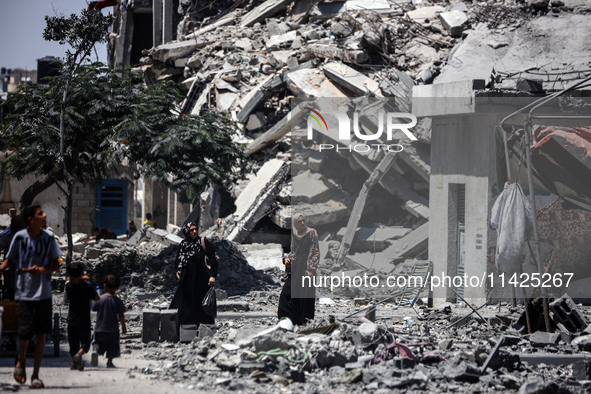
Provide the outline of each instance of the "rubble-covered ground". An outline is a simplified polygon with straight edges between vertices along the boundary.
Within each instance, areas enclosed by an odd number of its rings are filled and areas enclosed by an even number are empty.
[[[556,333],[539,332],[527,336],[522,307],[512,307],[504,303],[488,305],[473,314],[466,304],[447,304],[437,309],[417,305],[413,308],[399,308],[393,303],[381,303],[376,306],[375,323],[363,317],[368,307],[381,300],[369,298],[326,298],[319,294],[314,322],[305,327],[296,327],[294,332],[279,326],[275,313],[281,286],[281,271],[275,268],[264,271],[252,269],[233,243],[218,239],[215,244],[223,262],[218,281],[218,301],[222,306],[215,325],[201,327],[198,336],[190,343],[142,342],[142,309],[166,308],[176,288],[173,271],[176,246],[165,247],[155,241],[145,240],[134,246],[121,241],[104,241],[93,247],[102,250],[100,257],[89,259],[77,254],[76,259],[84,262],[91,277],[95,282],[105,273],[113,271],[123,276],[123,284],[119,294],[128,308],[127,318],[129,334],[122,337],[122,352],[141,356],[150,361],[150,367],[129,371],[130,378],[137,374],[169,382],[177,389],[253,392],[284,391],[291,392],[386,392],[408,391],[455,392],[584,393],[591,387],[589,364],[582,361],[591,351],[591,326],[570,335],[555,328]],[[58,291],[53,299],[57,310],[62,309],[62,335],[65,336],[65,307]],[[591,320],[591,309],[579,305],[580,314],[587,322]],[[538,306],[532,304],[533,316],[542,316]],[[503,344],[497,353],[492,350],[502,336]],[[535,317],[531,322],[535,327],[541,323]]]
[[[276,310],[283,272],[275,266],[260,271],[252,267],[234,242],[218,239],[215,244],[222,262],[217,283],[220,314],[214,326],[203,326],[192,343],[141,342],[143,309],[167,309],[177,287],[174,264],[177,247],[146,239],[134,245],[108,240],[78,249],[74,260],[83,261],[93,282],[99,285],[105,273],[116,272],[123,278],[119,295],[126,304],[129,334],[122,338],[122,352],[142,355],[152,363],[150,368],[129,371],[129,375],[142,374],[188,390],[258,392],[383,392],[414,391],[443,392],[508,392],[531,393],[590,392],[591,368],[584,360],[591,349],[591,327],[568,333],[555,326],[550,333],[542,332],[537,318],[531,336],[524,325],[523,307],[492,304],[467,317],[471,310],[466,304],[448,305],[435,309],[415,305],[415,309],[398,308],[395,303],[382,303],[376,307],[375,322],[360,319],[368,306],[383,299],[351,289],[331,295],[319,293],[316,322],[292,331],[277,326]],[[270,1],[181,1],[179,6],[183,19],[178,30],[179,41],[146,51],[141,63],[148,81],[174,79],[188,95],[183,112],[199,113],[201,107],[227,111],[244,125],[242,140],[260,165],[275,159],[309,171],[310,180],[318,175],[319,158],[290,155],[289,127],[277,126],[289,116],[289,99],[321,97],[329,90],[350,97],[367,95],[410,99],[402,90],[406,83],[429,84],[446,68],[455,67],[454,53],[479,23],[484,25],[496,39],[482,44],[497,52],[510,45],[497,37],[521,29],[528,33],[528,22],[541,17],[590,13],[588,2],[539,0],[467,2],[372,1],[372,10],[356,7],[355,2],[317,2],[311,10],[296,12],[298,3],[312,5],[312,1],[295,2],[292,9],[282,0],[271,2],[286,5],[263,17],[252,11]],[[419,233],[429,218],[424,216],[429,176],[430,126],[421,128],[417,148],[396,161],[397,185],[409,183],[402,195],[399,187],[372,198],[395,200],[400,208],[384,220],[384,225]],[[388,237],[381,247],[389,259],[375,275],[409,275],[414,261],[403,252],[407,245]],[[334,157],[329,158],[338,168],[325,168],[333,187],[354,192],[361,186],[349,184],[342,168],[358,168],[357,158]],[[335,258],[339,243],[338,235],[320,232],[323,256],[320,273],[339,271]],[[266,214],[271,204],[280,212],[289,202],[290,176],[279,164],[275,172],[282,175],[272,203],[259,209]],[[65,277],[63,270],[55,276],[55,309],[62,312],[62,333],[65,337],[66,308],[60,295]],[[488,83],[490,88],[514,84],[513,76],[499,71]],[[425,257],[427,234],[422,234],[413,257]],[[343,75],[363,76],[364,88],[348,82]],[[458,25],[440,15],[451,12],[463,21]],[[590,308],[579,306],[582,316],[590,323]],[[238,198],[245,185],[233,185],[233,198]],[[290,229],[278,213],[274,225]],[[264,182],[276,181],[274,172]],[[368,253],[368,247],[351,251]],[[536,318],[542,314],[534,308]]]

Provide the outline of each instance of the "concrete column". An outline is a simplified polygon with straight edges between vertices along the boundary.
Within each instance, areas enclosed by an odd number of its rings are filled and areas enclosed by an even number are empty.
[[[133,37],[133,15],[129,12],[122,12],[120,20],[119,33],[115,41],[114,60],[114,68],[123,68],[130,64],[131,52],[131,48]]]
[[[162,34],[163,11],[163,7],[162,0],[153,0],[153,6],[152,10],[153,16],[153,46],[156,47],[162,44],[163,32]]]
[[[173,0],[163,0],[162,28],[162,43],[165,44],[172,41],[173,33],[173,20],[174,16],[173,13],[174,11]]]
[[[457,216],[457,193],[458,185],[465,184],[465,267],[464,272],[467,277],[478,277],[481,281],[484,274],[488,274],[490,269],[487,259],[487,251],[489,238],[488,215],[494,201],[491,197],[495,178],[495,150],[490,148],[494,145],[494,126],[497,121],[494,116],[482,114],[470,114],[451,117],[437,117],[433,119],[430,190],[429,257],[434,264],[433,276],[447,275],[451,277],[457,274],[458,247]],[[487,288],[473,286],[465,284],[464,297],[468,302],[479,305],[485,302]],[[447,285],[434,288],[433,294],[435,307],[443,302],[455,300],[455,295]]]

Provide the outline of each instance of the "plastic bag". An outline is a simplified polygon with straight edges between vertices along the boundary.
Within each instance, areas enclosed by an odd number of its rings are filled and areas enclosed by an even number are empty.
[[[523,248],[528,239],[530,230],[533,228],[533,221],[529,202],[518,183],[514,183],[510,185],[505,184],[504,190],[498,197],[493,206],[491,214],[491,227],[497,229],[497,241],[495,261],[498,268],[502,271],[508,273],[515,273],[521,271]]]
[[[216,317],[217,315],[217,308],[216,293],[214,287],[215,286],[211,286],[204,298],[202,304],[203,309],[206,314],[212,317]]]

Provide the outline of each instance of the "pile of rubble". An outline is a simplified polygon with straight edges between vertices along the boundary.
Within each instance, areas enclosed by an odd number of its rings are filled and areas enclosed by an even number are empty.
[[[284,386],[293,391],[318,392],[334,391],[425,390],[434,392],[455,391],[461,392],[490,391],[529,393],[561,392],[566,393],[588,392],[591,379],[591,366],[585,355],[591,348],[591,309],[577,305],[566,295],[550,304],[554,332],[543,332],[543,319],[532,319],[532,334],[528,335],[523,309],[504,304],[489,305],[471,313],[467,306],[447,304],[435,310],[422,306],[416,309],[397,307],[393,304],[378,304],[370,298],[333,300],[320,297],[317,307],[317,319],[305,327],[295,327],[285,320],[277,322],[275,313],[280,287],[280,271],[275,267],[258,270],[249,265],[236,244],[218,238],[213,242],[227,266],[220,271],[218,297],[220,308],[216,325],[200,325],[198,336],[186,343],[144,341],[140,333],[147,329],[141,317],[146,308],[166,310],[176,286],[173,276],[176,251],[174,237],[158,230],[142,229],[135,245],[115,240],[104,240],[96,245],[86,247],[85,254],[101,252],[99,257],[88,259],[77,253],[76,260],[84,261],[93,280],[106,271],[120,272],[124,283],[119,294],[128,307],[127,319],[130,334],[122,337],[122,352],[140,354],[153,363],[147,368],[129,370],[130,379],[140,374],[145,378],[169,381],[179,388],[206,390],[250,391],[277,390]],[[533,316],[542,316],[541,304],[534,303],[530,306]],[[377,317],[374,322],[365,317]],[[235,272],[241,280],[234,280]]]
[[[589,363],[580,352],[591,339],[591,326],[579,332],[574,340],[569,340],[574,336],[540,332],[520,337],[506,322],[516,321],[519,316],[514,309],[502,308],[504,315],[493,315],[498,306],[490,307],[483,314],[492,316],[484,320],[467,315],[460,309],[448,305],[439,310],[422,309],[415,318],[413,310],[399,310],[398,313],[413,313],[413,317],[397,318],[383,318],[379,324],[357,316],[344,323],[331,317],[295,333],[287,320],[270,327],[270,319],[221,320],[214,326],[201,326],[197,337],[189,345],[151,342],[138,346],[137,342],[128,341],[128,348],[136,351],[142,348],[146,358],[154,361],[150,368],[132,371],[132,375],[145,373],[155,379],[168,380],[186,389],[244,391],[278,390],[285,385],[292,391],[317,392],[337,391],[424,390],[431,392],[456,391],[460,392],[491,391],[529,393],[561,392],[566,393],[586,392],[589,388]],[[320,314],[331,313],[320,307]]]
[[[178,249],[178,243],[167,241],[164,231],[143,228],[138,232],[138,236],[130,240],[130,243],[120,240],[102,240],[97,244],[78,243],[76,249],[84,249],[84,253],[74,253],[74,260],[85,263],[85,271],[92,281],[102,289],[102,280],[106,274],[114,273],[122,277],[122,287],[118,293],[130,311],[140,311],[146,308],[168,308],[178,286],[178,282],[175,277],[176,268],[175,261]],[[211,239],[222,262],[220,266],[217,283],[218,297],[222,299],[259,292],[279,289],[281,272],[275,267],[269,267],[265,270],[258,270],[251,266],[235,244],[229,241],[220,239]],[[65,272],[63,267],[54,282],[56,289],[63,290]],[[78,238],[85,238],[84,234],[78,234]],[[58,297],[57,303],[61,306],[61,301]],[[152,238],[146,238],[147,233]]]
[[[289,249],[292,207],[295,198],[311,207],[309,223],[319,231],[324,274],[339,271],[372,270],[383,276],[396,270],[408,274],[408,270],[397,266],[426,258],[429,220],[430,120],[424,119],[412,130],[419,140],[411,145],[401,141],[391,141],[405,146],[396,156],[377,187],[366,195],[366,200],[358,209],[364,213],[364,222],[347,223],[366,178],[377,171],[383,155],[367,155],[356,152],[319,153],[309,146],[303,146],[289,134],[302,115],[290,102],[301,100],[366,97],[395,100],[399,111],[409,111],[413,84],[431,84],[442,71],[457,66],[456,51],[482,24],[496,41],[486,43],[495,51],[502,51],[509,41],[502,39],[505,32],[528,31],[528,23],[547,14],[586,14],[589,8],[572,1],[506,1],[485,3],[405,1],[300,1],[274,0],[242,2],[218,1],[213,3],[187,0],[180,2],[178,13],[183,17],[177,32],[178,40],[145,51],[141,63],[148,83],[166,79],[175,81],[188,96],[182,104],[182,112],[196,114],[209,109],[227,111],[242,128],[241,142],[246,144],[248,153],[259,163],[259,171],[244,182],[229,187],[236,206],[234,212],[224,218],[222,228],[213,225],[220,212],[220,191],[215,187],[202,195],[202,226],[208,236],[216,234],[237,243],[278,243]],[[514,77],[496,70],[487,82],[491,89]],[[386,212],[373,208],[383,206],[391,208]],[[297,185],[306,185],[303,194],[292,193],[303,189]]]

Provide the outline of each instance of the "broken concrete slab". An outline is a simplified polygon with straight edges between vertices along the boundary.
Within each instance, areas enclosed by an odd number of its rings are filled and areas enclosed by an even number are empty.
[[[376,248],[381,249],[388,247],[395,240],[403,237],[412,231],[412,229],[399,226],[387,227],[381,226],[377,228],[362,228],[358,227],[355,233],[354,241],[355,245],[361,244],[363,247],[376,245]],[[346,227],[342,227],[335,236],[335,240],[341,240],[346,231]]]
[[[379,253],[367,252],[356,253],[346,256],[344,259],[345,266],[352,268],[360,268],[364,270],[372,269],[384,273],[390,273],[395,267],[393,264],[394,259],[390,257],[383,251]]]
[[[351,50],[343,49],[327,44],[309,44],[307,47],[308,52],[317,57],[343,61],[343,62],[364,63],[369,60],[369,56],[365,50]]]
[[[241,22],[241,27],[246,27],[254,25],[255,23],[263,21],[267,18],[271,17],[284,9],[291,3],[291,0],[267,0],[265,2],[251,10],[251,11],[242,17]]]
[[[150,239],[154,240],[167,246],[180,244],[180,242],[184,239],[174,234],[170,234],[164,230],[151,228],[146,228],[146,237]]]
[[[412,187],[404,177],[393,171],[390,171],[382,177],[379,182],[386,190],[402,199],[404,202],[402,207],[415,217],[429,219],[429,203],[427,199],[419,195]],[[353,155],[353,157],[361,166],[365,170],[369,173],[371,173],[377,164],[360,155]]]
[[[458,37],[462,35],[463,29],[464,24],[468,21],[468,18],[464,12],[455,10],[453,11],[440,13],[439,17],[443,25],[452,37]]]
[[[379,87],[379,83],[369,78],[350,67],[345,64],[334,62],[323,65],[323,71],[328,78],[352,92],[362,96],[379,97],[383,97],[383,96]]]
[[[381,255],[388,256],[392,260],[404,257],[414,258],[426,250],[428,239],[428,222],[427,222],[403,237],[393,242],[392,245],[380,253]],[[376,268],[380,270],[380,267]]]
[[[293,207],[292,210],[295,209],[303,214],[310,226],[321,225],[333,223],[348,217],[351,209],[337,197],[336,198],[325,202],[310,204],[305,203],[297,204],[297,207]]]
[[[283,181],[289,170],[286,162],[276,159],[271,159],[262,166],[254,177],[250,177],[250,181],[235,202],[236,210],[232,216],[232,223],[227,223],[227,228],[233,227],[227,237],[228,240],[240,243],[252,230],[264,212],[268,209],[269,205],[273,202],[278,191],[279,184]]]
[[[197,49],[212,44],[216,40],[200,37],[194,40],[173,42],[156,47],[153,51],[152,56],[154,60],[165,62],[169,60],[184,57],[191,54]]]
[[[240,122],[244,122],[252,112],[256,108],[266,99],[270,96],[273,89],[282,85],[286,80],[280,76],[270,75],[265,77],[262,81],[240,100],[239,105],[242,108],[237,117]]]
[[[272,268],[284,269],[284,266],[282,262],[283,250],[281,244],[274,243],[270,244],[243,244],[239,246],[239,249],[247,260],[249,264],[258,270],[264,270]]]
[[[216,91],[216,106],[217,110],[222,111],[227,111],[234,107],[237,102],[239,98],[239,94],[235,93],[220,93]]]
[[[384,173],[388,171],[392,164],[396,155],[395,153],[391,153],[384,156],[378,165],[377,164],[368,178],[364,183],[358,195],[351,213],[343,239],[341,243],[336,261],[340,263],[348,253],[355,234],[355,230],[363,212],[368,195],[372,187],[383,177]]]
[[[345,2],[345,9],[348,11],[368,11],[389,10],[391,9],[390,2],[386,0],[374,0],[370,1],[364,0],[349,0]]]
[[[552,333],[537,331],[529,336],[529,339],[532,345],[536,347],[543,347],[549,345],[556,345],[560,337],[560,333]]]
[[[430,156],[416,150],[412,144],[406,144],[404,151],[397,154],[396,161],[401,160],[407,164],[411,168],[427,182],[429,182],[430,178]]]
[[[253,50],[253,46],[252,45],[251,40],[243,38],[235,41],[234,44],[237,48],[241,49],[244,51],[249,51]]]
[[[431,6],[429,7],[423,7],[407,12],[407,17],[416,22],[423,23],[427,20],[431,20],[436,18],[439,13],[445,12],[445,8],[440,6]]]
[[[250,144],[248,145],[247,154],[252,155],[270,144],[280,139],[291,131],[292,122],[298,122],[300,118],[304,114],[299,106],[298,106],[272,127]]]
[[[286,21],[297,23],[301,23],[305,22],[311,9],[317,2],[316,0],[300,0],[295,3],[291,12]]]
[[[235,19],[236,15],[232,12],[213,23],[204,27],[185,36],[185,40],[195,39],[202,36],[207,33],[221,27],[234,24]]]
[[[339,189],[335,182],[329,179],[325,178],[322,174],[305,171],[292,177],[292,198],[299,202],[312,203],[320,202],[329,197]]]
[[[251,114],[246,125],[245,126],[248,131],[255,131],[261,128],[266,125],[267,121],[266,117],[265,117],[264,113],[260,112],[258,112],[254,114]]]
[[[288,88],[297,96],[304,99],[309,99],[319,97],[344,98],[347,96],[328,80],[320,70],[312,69],[304,69],[287,73]]]

